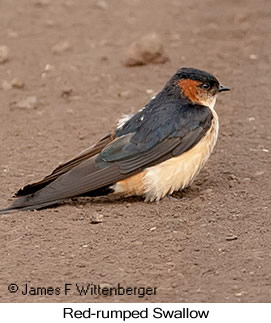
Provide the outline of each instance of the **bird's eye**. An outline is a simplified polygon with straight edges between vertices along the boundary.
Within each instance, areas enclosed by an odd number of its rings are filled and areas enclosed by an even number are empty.
[[[204,83],[200,86],[203,88],[207,90],[210,89],[210,84],[208,83]]]

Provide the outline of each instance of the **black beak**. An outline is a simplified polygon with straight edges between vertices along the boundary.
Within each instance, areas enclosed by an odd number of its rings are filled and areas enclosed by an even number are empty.
[[[217,91],[221,92],[225,91],[229,91],[232,90],[228,87],[221,85],[219,85],[219,90]]]

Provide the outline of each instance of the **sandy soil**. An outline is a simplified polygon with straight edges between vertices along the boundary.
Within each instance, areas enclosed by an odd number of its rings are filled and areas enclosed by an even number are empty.
[[[121,114],[135,111],[147,103],[152,93],[159,91],[169,77],[181,66],[199,67],[215,74],[222,83],[233,88],[232,92],[221,95],[216,106],[220,119],[220,133],[217,146],[207,165],[190,188],[178,194],[179,200],[165,199],[158,204],[147,204],[136,198],[117,200],[104,198],[73,201],[60,207],[34,212],[22,212],[0,217],[0,302],[60,301],[65,302],[138,302],[271,302],[271,171],[271,128],[270,53],[271,3],[267,0],[216,1],[174,0],[112,0],[108,1],[74,0],[2,0],[0,6],[0,45],[6,45],[10,50],[8,63],[0,64],[1,153],[0,158],[0,207],[7,206],[13,193],[25,184],[41,178],[61,162],[68,159],[93,143],[111,129]],[[158,33],[171,60],[165,64],[128,68],[122,64],[126,50],[131,42],[151,31]],[[157,287],[157,295],[140,298],[136,296],[78,296],[75,283],[91,283],[104,286]],[[31,287],[61,287],[60,295],[25,295],[21,293],[26,282]],[[31,108],[17,108],[15,103],[34,95],[37,100]],[[91,224],[91,218],[96,213],[104,215],[103,223]],[[9,293],[8,288],[9,283],[16,283],[20,290],[16,293]],[[25,87],[21,90],[18,80],[10,90],[10,82],[15,78],[25,83]],[[63,287],[65,283],[71,283],[71,291],[65,296]],[[56,53],[51,49],[57,44],[62,46]]]

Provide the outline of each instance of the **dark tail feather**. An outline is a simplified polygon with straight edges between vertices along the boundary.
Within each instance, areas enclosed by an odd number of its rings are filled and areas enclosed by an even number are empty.
[[[14,211],[22,211],[38,209],[54,205],[62,201],[73,197],[84,196],[91,196],[106,195],[112,192],[111,185],[116,182],[123,179],[128,176],[120,173],[117,165],[111,165],[104,162],[103,163],[104,168],[96,166],[95,158],[90,159],[83,162],[83,163],[72,169],[68,172],[60,176],[52,182],[34,193],[18,197],[11,206],[6,209],[0,211],[0,214],[7,213]]]
[[[3,209],[0,209],[0,215],[9,214],[17,211],[17,210],[11,207]]]
[[[5,209],[1,209],[0,211],[0,215],[15,213],[15,212],[22,211],[36,210],[40,209],[57,204],[61,202],[63,200],[59,200],[59,201],[50,202],[37,204],[38,205],[27,206],[23,206],[23,203],[21,207],[14,205],[16,203],[14,203],[9,207]],[[17,202],[16,200],[15,202]]]
[[[55,205],[63,201],[64,199],[55,200],[41,203],[37,204],[35,204],[35,200],[34,200],[32,205],[29,205],[29,201],[33,198],[33,194],[21,197],[15,200],[13,204],[9,207],[4,209],[0,209],[0,215],[13,213],[15,212],[22,211],[37,210],[51,206]],[[107,194],[113,193],[113,189],[110,188],[110,185],[104,187],[78,195],[77,197],[82,196],[95,197],[109,195]]]

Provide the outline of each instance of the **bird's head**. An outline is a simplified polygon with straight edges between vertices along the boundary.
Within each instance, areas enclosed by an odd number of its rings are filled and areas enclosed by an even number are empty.
[[[218,80],[211,74],[207,72],[200,70],[192,68],[180,68],[171,80],[179,88],[181,92],[181,96],[186,98],[193,103],[203,105],[213,109],[215,104],[216,98],[218,93],[224,91],[229,91],[229,88],[220,84]]]

